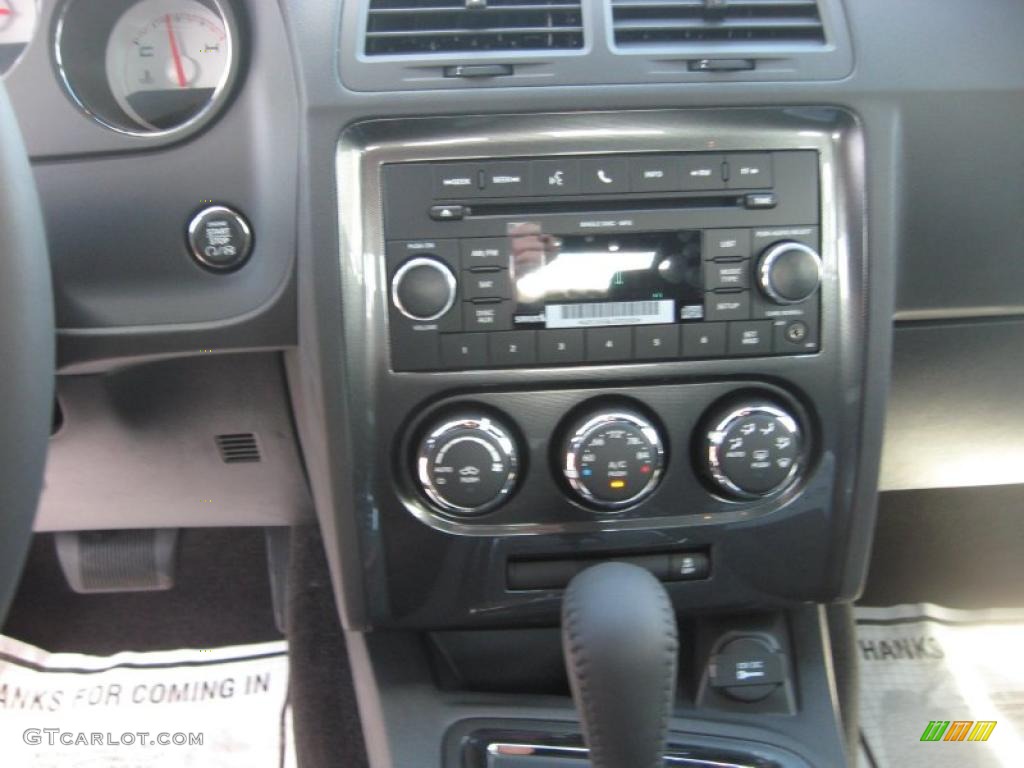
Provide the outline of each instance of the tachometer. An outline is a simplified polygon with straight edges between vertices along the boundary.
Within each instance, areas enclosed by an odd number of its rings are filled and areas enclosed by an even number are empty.
[[[37,0],[0,0],[0,77],[14,65],[33,37],[38,15]]]
[[[139,124],[155,130],[166,130],[185,123],[209,105],[224,82],[229,71],[232,53],[231,41],[221,17],[196,0],[144,0],[125,11],[113,28],[106,48],[106,72],[112,94],[120,107]]]

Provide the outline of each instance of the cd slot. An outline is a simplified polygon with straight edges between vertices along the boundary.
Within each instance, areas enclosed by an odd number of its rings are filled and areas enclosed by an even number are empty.
[[[499,216],[519,216],[562,213],[567,214],[585,214],[605,212],[621,212],[659,210],[684,210],[722,208],[743,208],[746,195],[714,195],[695,197],[671,197],[624,200],[620,198],[600,200],[586,200],[572,201],[564,200],[539,202],[519,201],[474,203],[465,207],[465,218],[473,218]]]

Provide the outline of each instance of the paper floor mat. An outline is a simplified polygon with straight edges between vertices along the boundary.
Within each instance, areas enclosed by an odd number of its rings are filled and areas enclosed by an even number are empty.
[[[967,611],[946,609],[932,605],[905,605],[886,608],[856,608],[856,618],[860,660],[862,749],[861,768],[998,768],[1024,766],[1024,610]]]
[[[200,768],[293,768],[295,760],[287,711],[287,649],[284,641],[224,648],[144,653],[123,653],[108,657],[48,652],[0,635],[0,763],[6,768]]]

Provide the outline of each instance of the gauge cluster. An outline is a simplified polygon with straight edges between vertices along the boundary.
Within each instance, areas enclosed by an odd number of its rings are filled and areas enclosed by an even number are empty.
[[[112,131],[137,136],[166,136],[198,128],[213,118],[229,99],[238,71],[239,45],[236,20],[228,4],[219,0],[111,0],[101,3],[90,0],[69,0],[59,15],[55,29],[54,58],[57,71],[68,96],[84,113]]]
[[[39,13],[37,0],[0,0],[0,76],[6,74],[17,62],[26,49],[33,37],[37,24]]]

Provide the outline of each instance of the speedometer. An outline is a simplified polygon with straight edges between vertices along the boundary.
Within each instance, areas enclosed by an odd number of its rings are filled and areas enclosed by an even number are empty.
[[[90,116],[108,128],[133,135],[158,136],[195,129],[212,118],[227,100],[237,70],[238,46],[233,15],[226,0],[69,0],[58,22],[55,49],[56,65],[71,98]]]
[[[222,18],[196,0],[144,0],[126,10],[113,28],[106,48],[106,72],[111,91],[118,105],[140,125],[156,130],[166,130],[185,123],[209,105],[225,82],[230,67],[232,46]]]

